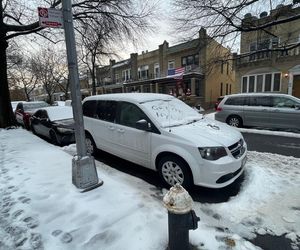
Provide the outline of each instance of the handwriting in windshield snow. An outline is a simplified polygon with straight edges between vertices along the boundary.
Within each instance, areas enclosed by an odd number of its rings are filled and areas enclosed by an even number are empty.
[[[173,119],[178,120],[178,119],[182,118],[183,114],[182,110],[178,109],[172,105],[162,105],[156,106],[158,105],[153,105],[152,108],[152,110],[154,110],[157,117],[160,118],[169,119]]]

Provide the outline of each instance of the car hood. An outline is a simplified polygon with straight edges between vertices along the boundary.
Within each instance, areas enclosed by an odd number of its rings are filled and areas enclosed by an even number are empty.
[[[189,124],[175,127],[167,128],[166,129],[176,136],[183,138],[192,142],[198,147],[218,146],[222,146],[227,147],[235,143],[240,139],[243,138],[242,134],[235,128],[231,127],[226,124],[207,118],[204,118],[196,122]]]
[[[52,122],[57,126],[69,128],[73,128],[75,127],[75,123],[73,119],[66,119],[62,120],[57,120]]]

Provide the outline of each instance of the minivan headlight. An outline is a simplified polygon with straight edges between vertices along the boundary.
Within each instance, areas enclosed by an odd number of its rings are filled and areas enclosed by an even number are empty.
[[[205,147],[201,148],[198,148],[202,158],[206,159],[207,160],[218,160],[218,159],[227,155],[227,153],[224,147]]]

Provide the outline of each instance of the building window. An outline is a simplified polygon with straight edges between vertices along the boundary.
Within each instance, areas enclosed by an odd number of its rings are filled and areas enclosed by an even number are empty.
[[[250,42],[249,49],[250,52],[249,61],[255,60],[256,56],[255,53],[254,52],[257,50],[257,46],[256,42],[252,42],[251,44]],[[254,53],[255,54],[251,54],[252,53]]]
[[[131,80],[131,69],[125,69],[127,70],[123,70],[122,73],[122,80],[126,82],[127,81]]]
[[[271,91],[272,79],[272,74],[266,74],[265,77],[265,83],[264,90],[265,92],[269,92]]]
[[[119,83],[120,78],[119,80],[119,74],[115,74],[115,82],[118,83]]]
[[[247,92],[247,82],[248,78],[247,77],[243,77],[242,84],[242,91],[243,93]]]
[[[155,63],[154,66],[154,78],[159,78],[160,76],[160,70],[159,63]]]
[[[224,62],[222,60],[221,65],[221,74],[223,74],[224,66]]]
[[[281,73],[277,72],[275,73],[270,73],[255,75],[243,76],[242,79],[242,84],[241,89],[243,93],[258,92],[276,92],[280,91],[281,87]]]
[[[263,75],[257,75],[256,78],[256,92],[262,92],[263,88]]]
[[[228,82],[226,85],[226,95],[228,95],[228,92],[229,88],[228,87]]]
[[[250,92],[255,92],[255,76],[250,76],[249,79],[249,83],[248,92],[249,92],[252,93]]]
[[[170,69],[174,69],[175,67],[175,61],[174,60],[170,60],[169,62],[168,60],[168,71]]]
[[[223,94],[223,83],[221,81],[220,88],[220,96],[224,95]]]
[[[138,75],[139,79],[148,79],[149,73],[149,67],[148,65],[145,65],[138,67]]]
[[[273,87],[273,91],[280,91],[280,80],[281,76],[280,73],[275,73],[274,75],[274,79],[273,84],[274,82]]]
[[[199,65],[199,55],[197,54],[193,55],[186,56],[181,58],[182,65],[183,67],[191,65]]]

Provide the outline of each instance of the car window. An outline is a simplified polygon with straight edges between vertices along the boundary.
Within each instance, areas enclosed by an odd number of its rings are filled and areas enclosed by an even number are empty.
[[[252,106],[260,106],[271,107],[272,105],[271,101],[271,97],[267,96],[250,96],[249,99],[249,105]]]
[[[83,105],[83,115],[89,117],[95,118],[97,117],[96,114],[97,101],[96,100],[92,100],[90,101],[86,101]]]
[[[297,104],[300,105],[297,102],[291,99],[284,97],[273,97],[273,107],[280,108],[295,108]]]
[[[47,119],[48,117],[47,112],[44,110],[39,110],[33,115],[37,118],[42,119]]]
[[[16,106],[16,110],[20,110],[18,109],[23,110],[23,104],[22,103],[18,103],[17,108]]]
[[[147,116],[145,114],[140,108],[133,104],[132,103],[122,102],[121,105],[120,110],[119,123],[123,125],[135,128],[136,126],[136,122],[142,119],[144,119],[148,120]]]
[[[115,122],[116,114],[117,102],[115,101],[98,101],[96,112],[96,116],[98,119],[111,122]]]
[[[245,101],[246,97],[229,97],[225,102],[224,104],[227,105],[245,105]]]

